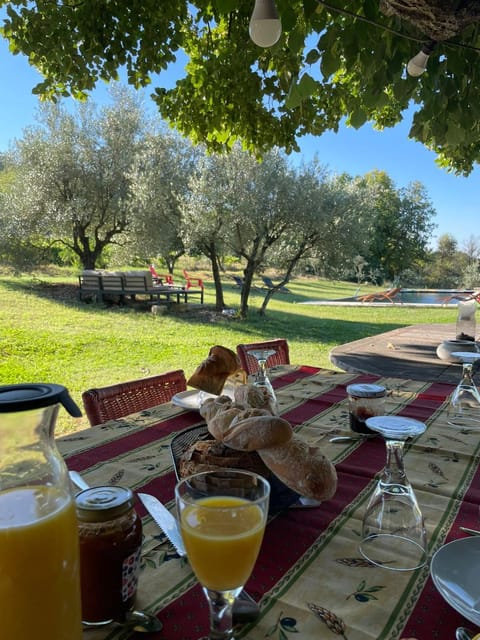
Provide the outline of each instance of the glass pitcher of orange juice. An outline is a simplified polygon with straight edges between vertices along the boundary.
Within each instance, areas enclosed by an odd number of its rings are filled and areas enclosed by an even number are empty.
[[[81,412],[64,387],[53,384],[19,384],[0,387],[0,637],[22,640],[82,640],[78,536],[74,500],[70,487],[67,468],[55,444],[54,433],[56,418],[61,404],[73,417],[81,417]]]

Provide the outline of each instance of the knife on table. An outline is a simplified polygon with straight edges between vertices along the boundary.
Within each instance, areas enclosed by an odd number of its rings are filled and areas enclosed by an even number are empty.
[[[181,557],[186,557],[186,550],[182,539],[178,522],[166,507],[153,495],[138,492],[137,495],[149,513],[171,543]],[[258,605],[246,591],[243,589],[234,604],[233,611],[233,624],[242,624],[251,622],[257,619],[260,613]]]
[[[143,493],[136,493],[145,507],[156,523],[162,530],[165,535],[172,544],[179,555],[183,557],[187,556],[186,551],[176,518],[170,512],[157,498],[151,495]]]

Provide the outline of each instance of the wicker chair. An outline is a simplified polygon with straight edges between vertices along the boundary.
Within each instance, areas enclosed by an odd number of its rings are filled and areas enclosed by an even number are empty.
[[[122,417],[169,401],[177,393],[186,390],[186,378],[183,370],[176,370],[150,377],[134,380],[100,388],[93,388],[83,392],[82,397],[85,410],[91,426]]]
[[[236,350],[242,367],[248,375],[255,374],[258,370],[258,361],[252,356],[246,353],[251,350],[268,349],[275,349],[276,353],[267,359],[267,367],[283,364],[290,364],[289,349],[288,343],[286,339],[274,339],[267,341],[254,343],[242,344],[237,345]]]

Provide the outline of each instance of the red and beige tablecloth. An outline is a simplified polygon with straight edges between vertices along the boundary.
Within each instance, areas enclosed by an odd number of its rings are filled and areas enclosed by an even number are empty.
[[[428,534],[430,556],[444,543],[464,535],[459,526],[480,528],[479,512],[480,492],[479,457],[480,433],[455,430],[446,423],[445,411],[452,385],[329,371],[307,366],[278,366],[272,374],[281,412],[303,438],[320,446],[336,466],[339,480],[335,497],[314,509],[288,509],[275,516],[268,525],[260,556],[246,590],[260,603],[261,615],[257,623],[239,628],[237,637],[252,640],[312,640],[316,639],[393,640],[414,635],[420,640],[451,639],[458,625],[473,626],[441,599],[431,580],[428,565],[414,572],[398,572],[376,567],[363,560],[358,549],[362,517],[377,476],[385,462],[385,445],[380,438],[331,444],[330,437],[349,433],[346,386],[353,382],[379,382],[388,388],[387,412],[419,419],[427,424],[426,433],[406,445],[405,466],[424,515]],[[169,443],[178,431],[203,422],[200,414],[167,404],[131,416],[71,434],[57,441],[70,469],[80,471],[89,484],[118,484],[155,495],[173,510],[174,473]],[[208,632],[208,607],[186,560],[179,558],[140,503],[136,506],[143,520],[145,536],[137,606],[157,614],[164,626],[162,632],[148,636],[155,640],[194,640]],[[85,640],[118,640],[136,636],[112,627],[84,632]]]

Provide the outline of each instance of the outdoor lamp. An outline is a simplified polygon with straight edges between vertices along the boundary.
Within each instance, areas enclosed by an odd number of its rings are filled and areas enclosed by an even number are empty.
[[[256,0],[253,12],[250,20],[249,31],[250,37],[253,42],[259,46],[264,48],[272,46],[279,40],[282,32],[282,27],[281,23],[274,0]]]
[[[430,41],[424,45],[419,53],[418,53],[408,62],[407,67],[407,71],[409,75],[413,77],[417,77],[421,75],[426,69],[428,60],[430,55],[435,48],[436,42]]]

